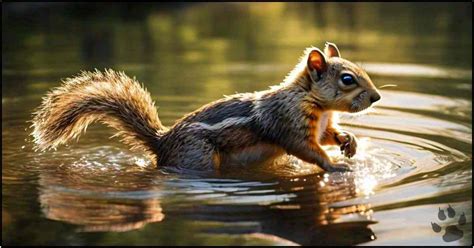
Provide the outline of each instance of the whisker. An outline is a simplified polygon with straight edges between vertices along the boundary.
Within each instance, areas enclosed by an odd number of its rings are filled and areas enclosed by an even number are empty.
[[[380,88],[378,89],[389,87],[396,87],[399,85],[391,84],[386,84],[384,85],[383,85],[377,88]]]

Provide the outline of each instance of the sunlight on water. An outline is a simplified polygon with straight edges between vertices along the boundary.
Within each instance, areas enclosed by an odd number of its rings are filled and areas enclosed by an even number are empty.
[[[149,167],[151,165],[151,161],[147,159],[143,156],[137,156],[127,150],[123,150],[115,147],[102,146],[85,150],[79,149],[72,151],[76,157],[80,155],[79,159],[72,162],[69,166],[74,167],[79,169],[108,171],[109,170],[120,170],[125,168],[123,167],[128,167],[127,169],[137,168],[136,169]]]
[[[406,64],[384,63],[376,63],[373,62],[369,63],[362,63],[362,67],[370,74],[387,76],[408,77],[440,78],[470,79],[472,79],[472,71],[464,69],[446,69],[446,68],[428,65],[412,64]]]
[[[463,99],[455,99],[444,96],[438,95],[432,95],[415,92],[404,92],[389,90],[382,90],[382,98],[381,102],[376,105],[386,107],[408,109],[425,110],[438,111],[443,112],[449,114],[460,114],[463,112],[459,110],[467,111],[472,108],[471,101]]]
[[[397,154],[392,154],[383,148],[375,147],[371,142],[370,138],[360,138],[358,141],[357,152],[355,156],[349,159],[344,157],[338,149],[339,148],[334,148],[328,149],[328,153],[335,161],[343,161],[351,165],[353,171],[353,175],[355,179],[356,192],[366,196],[374,195],[374,190],[378,184],[379,181],[391,178],[397,175],[397,170],[402,167],[409,167],[412,165],[409,161],[405,161],[396,159]]]
[[[151,161],[143,159],[144,158],[139,158],[135,157],[134,160],[135,160],[135,164],[139,166],[140,167],[145,167],[150,165],[151,163]]]

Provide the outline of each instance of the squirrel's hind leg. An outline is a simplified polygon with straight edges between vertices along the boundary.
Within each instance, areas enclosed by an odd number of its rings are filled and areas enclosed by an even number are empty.
[[[216,150],[215,146],[206,139],[193,135],[188,134],[184,137],[176,137],[173,146],[163,148],[168,151],[161,152],[164,156],[159,157],[159,165],[169,167],[173,167],[177,170],[188,171],[198,171],[202,172],[209,171],[215,171],[219,169],[220,163],[220,157]]]

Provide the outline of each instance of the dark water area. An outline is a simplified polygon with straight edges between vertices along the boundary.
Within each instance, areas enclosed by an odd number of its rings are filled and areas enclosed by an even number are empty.
[[[8,4],[2,4],[2,245],[267,245],[320,245],[329,244],[352,245],[469,245],[472,241],[472,3],[212,3],[150,4]],[[321,172],[314,166],[295,159],[280,168],[256,167],[230,172],[218,177],[202,177],[165,172],[152,167],[143,154],[131,151],[112,136],[114,131],[100,124],[93,124],[78,141],[51,151],[37,152],[33,150],[30,123],[32,113],[48,90],[59,85],[62,79],[86,70],[110,68],[123,71],[144,84],[156,103],[162,121],[166,126],[206,103],[237,92],[253,92],[280,83],[296,63],[307,46],[322,47],[326,41],[337,43],[343,57],[362,65],[377,86],[393,84],[397,87],[381,88],[382,100],[364,115],[341,115],[341,126],[359,137],[359,151],[352,159],[343,158],[336,147],[327,147],[332,159],[348,162],[355,171],[347,174]],[[449,225],[456,225],[463,237],[448,243],[441,238]],[[440,207],[445,212],[450,205],[456,214],[441,221],[438,217]],[[433,232],[432,221],[441,226],[442,232]],[[464,212],[466,224],[458,222]]]

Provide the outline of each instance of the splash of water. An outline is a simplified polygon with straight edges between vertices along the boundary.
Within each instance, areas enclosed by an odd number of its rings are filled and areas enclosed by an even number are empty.
[[[358,146],[356,155],[350,159],[344,158],[336,147],[327,151],[329,155],[336,160],[345,162],[349,164],[353,171],[354,180],[356,188],[356,192],[367,197],[373,194],[376,188],[382,180],[388,179],[396,176],[396,170],[402,166],[404,162],[395,160],[392,154],[382,148],[378,147],[373,143],[371,142],[370,138],[362,138],[358,140]]]

